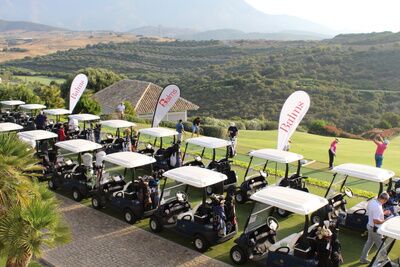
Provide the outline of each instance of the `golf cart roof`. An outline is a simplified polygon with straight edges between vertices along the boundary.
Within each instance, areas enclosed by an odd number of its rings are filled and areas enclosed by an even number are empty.
[[[44,110],[44,113],[51,115],[62,115],[71,114],[71,111],[67,109],[46,109],[48,110]]]
[[[4,101],[0,101],[0,104],[10,106],[14,106],[21,105],[25,104],[25,102],[18,100],[6,100]]]
[[[22,128],[24,127],[18,124],[7,122],[3,123],[0,123],[0,132],[19,131],[18,130],[24,129]]]
[[[45,105],[39,104],[24,104],[19,106],[22,108],[28,110],[32,110],[45,109],[46,107]]]
[[[211,185],[219,183],[227,179],[227,176],[221,173],[204,168],[199,167],[195,166],[185,166],[170,170],[164,173],[163,176],[194,187],[199,188],[204,188]]]
[[[104,126],[110,127],[113,128],[121,128],[136,127],[136,124],[128,121],[122,120],[107,120],[105,121],[101,121],[100,123]]]
[[[282,209],[298,214],[302,215],[306,215],[310,214],[315,211],[328,204],[328,200],[322,197],[309,193],[303,191],[281,186],[268,186],[263,189],[253,194],[250,198],[255,201],[256,201]]]
[[[74,153],[79,153],[87,151],[91,151],[102,148],[102,146],[101,145],[94,142],[82,139],[73,139],[75,140],[70,140],[59,142],[58,141],[55,145],[60,148],[70,151]]]
[[[212,149],[216,148],[220,148],[230,146],[231,144],[230,142],[226,140],[213,137],[203,136],[202,137],[198,137],[192,138],[186,140],[187,143],[196,145],[207,148],[212,148]]]
[[[156,162],[156,160],[152,157],[144,155],[139,153],[133,152],[116,152],[118,153],[114,153],[104,156],[103,160],[125,168],[134,168],[151,164],[152,163]]]
[[[140,129],[139,132],[140,134],[144,134],[156,137],[165,137],[178,135],[178,133],[177,131],[166,128],[158,127],[151,127],[153,128],[148,128]]]
[[[277,149],[258,149],[260,150],[255,150],[250,152],[249,155],[252,157],[254,157],[272,161],[280,163],[289,163],[301,160],[303,157],[302,155],[291,152],[279,150]]]
[[[34,130],[30,131],[27,131],[18,133],[18,135],[20,138],[27,139],[35,141],[50,139],[59,137],[58,136],[58,135],[52,132],[43,130]]]
[[[376,182],[384,182],[393,177],[396,174],[392,171],[388,170],[370,166],[361,164],[345,163],[347,164],[342,164],[333,168],[332,172],[341,174],[346,175],[357,178],[371,181]]]
[[[70,115],[69,118],[76,119],[79,121],[91,121],[100,120],[100,117],[96,115],[90,114],[72,114],[74,115]]]
[[[379,227],[378,232],[379,233],[385,236],[395,239],[400,240],[400,217],[398,216],[396,216],[386,221]]]

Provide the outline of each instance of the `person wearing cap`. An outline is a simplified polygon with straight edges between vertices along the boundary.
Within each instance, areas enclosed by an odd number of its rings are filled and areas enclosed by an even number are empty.
[[[124,103],[121,100],[121,102],[117,107],[118,118],[122,120],[123,120],[124,117],[125,107]]]
[[[238,133],[238,129],[235,124],[234,122],[231,122],[229,127],[228,128],[228,134],[229,140],[233,143],[233,147],[235,151],[236,150],[236,146]]]
[[[374,243],[377,249],[381,246],[382,242],[382,236],[377,231],[378,227],[382,225],[385,221],[384,216],[390,214],[389,210],[384,211],[383,206],[389,199],[389,194],[386,192],[382,192],[378,197],[373,199],[369,201],[367,206],[368,222],[367,224],[368,236],[367,242],[365,244],[361,254],[360,263],[362,264],[366,264],[370,262],[368,259],[368,254]]]
[[[381,135],[379,133],[374,139],[373,141],[376,145],[377,146],[375,154],[375,159],[376,167],[381,168],[383,161],[383,155],[389,144],[389,142],[387,139],[383,139]]]
[[[335,139],[330,145],[330,147],[328,151],[329,157],[329,169],[331,170],[333,167],[334,159],[336,155],[336,147],[339,142],[339,140],[340,139],[336,138]]]

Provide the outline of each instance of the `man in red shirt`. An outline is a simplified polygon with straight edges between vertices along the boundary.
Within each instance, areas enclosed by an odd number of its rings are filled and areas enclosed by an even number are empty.
[[[329,169],[331,170],[333,167],[334,159],[336,155],[336,146],[339,142],[339,139],[338,138],[334,138],[336,139],[332,142],[328,151],[329,157]]]
[[[377,135],[373,140],[377,147],[376,149],[375,156],[376,167],[381,168],[383,161],[383,155],[389,143],[389,142],[386,138],[384,141],[381,135]]]

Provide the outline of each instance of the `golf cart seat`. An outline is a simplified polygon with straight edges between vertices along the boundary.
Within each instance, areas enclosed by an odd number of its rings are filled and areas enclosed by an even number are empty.
[[[249,183],[248,184],[249,189],[253,191],[255,191],[264,187],[269,184],[263,176],[258,176],[253,178],[248,179]]]
[[[274,244],[269,247],[269,251],[275,251],[282,247],[288,247],[289,249],[289,253],[292,252],[293,252],[295,246],[299,238],[302,236],[303,232],[302,230],[301,232],[292,234],[288,236],[283,239],[278,241]]]
[[[347,214],[353,214],[357,211],[361,211],[365,210],[365,215],[366,213],[368,202],[368,201],[363,201],[359,203],[352,207],[347,210]]]

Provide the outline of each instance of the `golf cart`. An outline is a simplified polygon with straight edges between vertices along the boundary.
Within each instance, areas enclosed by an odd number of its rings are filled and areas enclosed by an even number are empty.
[[[206,188],[211,185],[220,183],[226,179],[226,175],[207,169],[194,166],[186,166],[170,170],[164,173],[164,177],[174,180],[179,183],[166,188],[166,179],[162,189],[161,197],[164,201],[153,214],[150,218],[149,224],[152,232],[159,232],[166,228],[170,229],[175,232],[193,239],[195,248],[200,252],[204,252],[212,245],[225,242],[232,238],[236,235],[238,228],[233,200],[233,192],[223,200],[223,196],[217,195],[212,196],[207,200]],[[193,208],[191,207],[187,193],[189,186],[195,187],[203,190],[203,195],[202,202]],[[225,213],[225,218],[217,211],[222,209]]]
[[[72,196],[75,201],[79,201],[90,196],[90,191],[94,189],[96,185],[96,177],[93,171],[93,156],[89,153],[102,148],[101,145],[87,140],[79,139],[75,139],[73,140],[63,141],[55,144],[61,151],[60,155],[57,156],[55,170],[52,177],[48,182],[48,185],[51,190],[55,190],[60,187],[64,191],[72,191]],[[77,160],[75,162],[70,158],[66,158],[76,156],[77,156]]]
[[[61,116],[71,114],[71,111],[66,109],[61,109],[61,108],[59,109],[48,109],[44,110],[44,113],[51,116],[55,116],[55,121],[50,121],[49,125],[46,128],[56,133],[60,127],[62,123],[61,122]]]
[[[44,166],[43,172],[43,176],[38,178],[40,180],[44,180],[50,177],[54,170],[54,166],[56,159],[56,150],[54,149],[54,145],[56,142],[58,136],[55,133],[43,130],[31,130],[33,131],[28,131],[17,133],[18,137],[23,141],[33,145],[34,143],[36,150],[36,155],[41,161],[40,165]]]
[[[330,204],[312,215],[313,221],[317,222],[321,217],[326,219],[329,216],[336,218],[339,226],[341,226],[355,230],[365,231],[368,219],[367,208],[367,204],[369,200],[365,200],[346,210],[344,196],[352,197],[353,195],[352,190],[345,185],[349,180],[350,177],[371,182],[379,183],[379,188],[378,195],[384,191],[384,186],[387,185],[387,191],[391,190],[393,185],[393,181],[392,179],[395,173],[391,171],[366,165],[349,163],[345,163],[333,168],[332,172],[334,173],[332,181],[325,195]]]
[[[18,123],[20,118],[20,113],[16,111],[17,106],[25,104],[25,102],[18,100],[6,100],[4,101],[0,101],[0,121]],[[5,110],[2,108],[5,107]]]
[[[121,128],[126,130],[126,128],[130,129],[131,134],[130,138],[132,141],[133,137],[133,127],[136,127],[136,124],[128,121],[122,120],[107,120],[105,121],[100,121],[101,125],[107,127],[111,128],[116,129],[115,138],[114,136],[110,136],[105,140],[100,141],[102,142],[100,143],[104,145],[107,154],[123,151],[125,141],[121,135]]]
[[[7,122],[2,122],[4,123],[0,123],[0,134],[3,133],[17,132],[23,129],[23,126],[20,125],[15,123]]]
[[[315,259],[316,234],[319,225],[310,223],[310,214],[315,211],[328,204],[327,200],[321,197],[308,193],[290,188],[278,186],[268,186],[250,196],[250,199],[254,201],[253,208],[247,220],[243,233],[234,241],[236,244],[230,251],[231,260],[236,264],[243,264],[249,259],[259,262],[264,266],[273,267],[310,266],[317,266]],[[274,212],[274,208],[279,208],[285,210],[304,216],[305,220],[303,231],[292,234],[276,242],[277,230],[279,225],[277,220],[272,216]]]
[[[201,156],[195,156],[194,160],[184,163],[184,166],[195,166],[206,167],[202,160],[206,149],[212,149],[212,157],[211,161],[206,168],[225,174],[228,178],[223,183],[225,191],[230,186],[236,186],[237,180],[237,175],[235,171],[231,167],[232,162],[229,158],[229,153],[231,145],[231,142],[226,140],[212,137],[203,136],[201,137],[191,138],[186,140],[185,150],[182,161],[184,162],[188,149],[189,144],[198,146],[202,148]],[[218,148],[225,148],[227,153],[224,153],[224,157],[216,161],[216,153]],[[215,191],[215,186],[207,188],[207,192],[210,194]]]
[[[84,139],[88,140],[93,141],[95,140],[92,126],[92,123],[96,122],[100,120],[100,117],[96,115],[90,114],[72,114],[74,115],[69,115],[69,119],[72,120],[79,122],[83,122],[83,127],[82,131],[79,132],[77,136],[76,136],[69,128],[67,132],[71,135],[69,139],[74,139],[75,137],[80,139]]]
[[[154,156],[157,162],[154,167],[156,169],[161,169],[168,170],[174,168],[178,165],[180,154],[180,144],[176,143],[177,139],[178,132],[167,128],[157,127],[150,128],[140,129],[138,135],[138,145],[141,136],[146,135],[155,139],[153,145],[147,144],[144,149],[138,150],[138,152],[149,156]],[[163,148],[164,140],[169,137],[169,138],[173,138],[172,144],[168,148]],[[154,148],[156,147],[158,138],[160,141],[160,146],[156,152]]]
[[[107,155],[103,159],[107,168],[102,174],[97,189],[92,192],[92,206],[97,209],[108,207],[122,214],[126,222],[133,224],[139,219],[150,216],[158,206],[159,197],[158,182],[159,182],[157,173],[153,176],[143,176],[135,180],[135,169],[146,166],[151,165],[155,162],[154,158],[141,154],[133,152],[119,152]],[[129,173],[129,181],[126,181]],[[109,182],[111,179],[112,183]]]
[[[22,113],[20,113],[19,123],[24,126],[24,130],[35,130],[36,128],[35,121],[35,117],[38,113],[38,111],[46,108],[46,106],[41,104],[24,104],[19,106],[19,107],[22,111]]]
[[[301,176],[300,171],[301,165],[299,161],[304,158],[303,156],[295,153],[283,151],[275,149],[262,149],[249,152],[250,160],[244,176],[244,180],[236,192],[235,197],[237,203],[244,203],[249,200],[251,195],[268,185],[266,168],[267,168],[269,162],[274,162],[284,164],[286,165],[285,176],[277,183],[282,186],[288,186],[292,188],[308,191],[305,186],[304,182],[301,180],[305,178]],[[263,161],[263,168],[255,174],[248,176],[250,171],[253,170],[252,166],[254,159]],[[289,163],[298,161],[298,165],[297,174],[292,174],[289,178]],[[285,215],[282,209],[281,214]]]
[[[383,240],[382,244],[374,257],[368,267],[400,267],[400,255],[397,250],[397,255],[393,252],[395,258],[392,261],[390,258],[390,251],[394,252],[394,245],[400,243],[400,217],[398,216],[390,219],[385,222],[379,227],[378,232],[379,234],[383,235]]]

